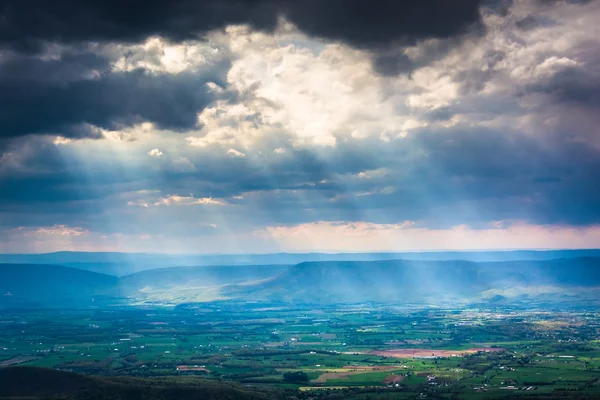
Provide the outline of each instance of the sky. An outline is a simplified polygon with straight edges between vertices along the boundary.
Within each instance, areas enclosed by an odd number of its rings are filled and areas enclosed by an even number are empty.
[[[179,253],[241,253],[497,249],[600,248],[600,0],[594,0],[259,0],[85,0],[0,0],[0,253],[33,253],[65,250]]]

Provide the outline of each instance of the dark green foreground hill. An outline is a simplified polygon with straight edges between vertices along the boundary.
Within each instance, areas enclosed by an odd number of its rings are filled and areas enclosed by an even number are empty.
[[[45,399],[52,398],[86,400],[143,400],[163,400],[172,399],[185,400],[189,399],[216,400],[248,400],[291,399],[296,397],[282,391],[243,387],[235,383],[202,379],[195,379],[184,382],[165,379],[147,379],[123,377],[105,377],[87,376],[74,373],[49,369],[26,367],[0,368],[0,398],[14,398]]]
[[[395,392],[382,388],[337,390],[318,392],[307,392],[242,386],[233,382],[195,378],[184,380],[176,378],[143,378],[86,376],[70,372],[29,367],[0,368],[0,400],[40,400],[44,399],[63,400],[310,400],[387,400],[420,398],[408,392]],[[433,392],[428,398],[435,399],[498,399],[549,400],[568,399],[589,400],[599,398],[594,394],[575,391],[557,391],[550,393],[499,393],[483,397],[470,391],[436,396]]]

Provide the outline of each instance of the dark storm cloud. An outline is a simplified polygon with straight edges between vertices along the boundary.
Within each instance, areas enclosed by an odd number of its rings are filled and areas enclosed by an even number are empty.
[[[492,51],[487,51],[480,66],[476,69],[467,70],[456,74],[454,78],[455,82],[459,83],[461,87],[460,91],[463,96],[480,92],[485,88],[486,84],[492,80],[496,74],[496,66],[503,61],[506,55],[506,52],[494,50]]]
[[[409,74],[418,68],[419,64],[414,61],[404,53],[400,52],[401,53],[393,53],[381,54],[376,57],[373,64],[374,69],[379,73],[386,76],[404,74]]]
[[[214,99],[205,84],[210,81],[222,84],[223,76],[229,68],[228,64],[216,65],[201,72],[172,74],[150,74],[141,69],[125,72],[111,72],[109,60],[100,55],[88,52],[80,53],[67,52],[58,59],[46,60],[31,56],[17,55],[0,64],[0,137],[8,138],[31,134],[58,134],[68,137],[95,136],[93,131],[83,128],[82,123],[109,129],[132,125],[136,123],[148,121],[155,123],[158,127],[184,131],[193,127],[197,124],[197,113]]]
[[[14,207],[27,209],[27,213],[51,213],[69,210],[78,202],[101,199],[128,190],[138,190],[147,184],[144,176],[129,173],[120,163],[111,162],[97,163],[88,169],[84,161],[94,162],[73,157],[73,153],[53,144],[49,138],[40,136],[13,139],[3,152],[4,157],[0,162],[0,212]],[[52,204],[38,209],[37,204]]]
[[[0,0],[0,48],[4,48],[0,62],[0,140],[30,134],[58,134],[69,137],[93,137],[99,134],[82,126],[90,125],[106,128],[117,128],[145,121],[153,122],[162,129],[185,130],[196,125],[197,113],[214,99],[203,84],[210,81],[221,82],[229,67],[224,63],[207,72],[155,75],[143,71],[111,72],[109,61],[100,54],[85,50],[86,43],[139,42],[150,36],[159,35],[174,41],[200,38],[206,31],[237,23],[247,23],[257,29],[272,30],[283,15],[309,35],[330,40],[337,40],[377,52],[393,43],[410,44],[424,38],[447,38],[461,34],[473,26],[480,26],[479,0],[427,0],[409,3],[392,0],[371,1],[357,0],[208,0],[204,1],[180,0],[123,1],[107,0],[80,1]],[[377,70],[385,74],[395,74],[409,71],[428,60],[411,60],[398,54],[383,53],[375,58]],[[75,50],[63,52],[59,59],[37,57],[52,43],[61,43]]]
[[[554,6],[560,4],[568,4],[583,5],[591,3],[599,0],[536,0],[536,4],[537,3],[544,6]]]
[[[554,25],[555,21],[546,17],[529,15],[515,22],[516,27],[522,30],[531,30],[540,27],[548,27]]]
[[[405,54],[406,47],[377,48],[373,53],[373,62],[374,70],[378,73],[385,76],[394,76],[402,74],[409,75],[416,70],[430,64],[443,58],[463,41],[465,37],[460,36],[452,36],[441,39],[427,41],[419,43],[419,54],[412,58]]]
[[[587,69],[576,67],[571,67],[557,73],[552,76],[549,80],[532,85],[524,90],[522,94],[532,93],[530,92],[541,93],[549,96],[555,103],[583,107],[598,110],[600,109],[600,73]],[[593,62],[597,60],[589,60]]]
[[[360,47],[376,47],[396,41],[411,43],[418,39],[437,37],[443,38],[461,34],[469,27],[480,25],[479,6],[482,0],[421,0],[412,2],[393,0],[199,0],[92,0],[88,1],[66,0],[51,2],[43,0],[0,0],[0,43],[17,49],[34,50],[39,47],[39,43],[52,41],[70,43],[85,41],[100,41],[137,42],[153,35],[160,35],[175,41],[196,38],[209,30],[232,24],[247,23],[257,29],[270,30],[276,26],[278,17],[284,16],[309,35],[330,40],[338,40]]]
[[[431,38],[446,38],[464,33],[467,28],[480,23],[479,0],[461,0],[455,1],[433,0],[423,0],[416,2],[410,2],[391,0],[370,1],[360,0],[307,0],[303,1],[291,1],[283,3],[286,8],[284,12],[287,17],[306,33],[314,36],[343,41],[361,47],[373,48],[398,40],[408,45],[418,39]]]
[[[517,132],[467,128],[463,130],[452,130],[443,134],[439,132],[426,132],[418,137],[419,147],[427,149],[430,163],[425,163],[429,176],[434,177],[434,181],[416,177],[426,184],[438,185],[444,193],[444,198],[452,202],[469,201],[479,205],[478,212],[488,214],[488,219],[518,218],[545,224],[550,223],[587,224],[600,222],[600,189],[595,171],[600,170],[600,151],[583,143],[570,140],[570,132],[561,132],[543,137],[528,137]],[[489,208],[480,206],[487,203],[496,205]]]

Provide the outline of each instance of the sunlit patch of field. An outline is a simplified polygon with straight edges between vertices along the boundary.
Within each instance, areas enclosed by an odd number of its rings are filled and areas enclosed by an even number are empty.
[[[403,367],[399,365],[390,366],[378,365],[374,365],[372,366],[345,366],[334,368],[327,367],[327,368],[320,367],[312,368],[302,368],[303,371],[309,373],[317,373],[321,374],[328,373],[345,374],[349,372],[356,372],[361,373],[377,371],[390,371],[399,370]],[[288,371],[293,371],[296,369],[276,369],[281,372]]]
[[[534,321],[533,324],[540,328],[551,330],[559,328],[564,328],[569,326],[570,325],[568,322],[564,321],[553,320],[553,321],[548,320],[545,320],[541,321]]]
[[[347,367],[332,369],[328,369],[327,372],[322,373],[318,378],[311,380],[311,383],[325,383],[329,380],[341,380],[349,378],[354,375],[374,375],[370,373],[376,372],[379,373],[378,375],[383,372],[386,378],[390,372],[400,370],[399,366],[347,366]]]
[[[187,302],[204,303],[229,300],[232,298],[222,294],[222,286],[190,286],[186,285],[182,286],[171,287],[164,289],[146,287],[141,289],[133,295],[131,305],[141,305],[149,303],[156,303],[171,304],[175,305]]]
[[[401,383],[405,378],[405,376],[401,375],[390,375],[384,379],[383,383],[386,384],[394,384]]]
[[[447,358],[450,357],[460,357],[469,354],[473,354],[479,352],[502,352],[506,350],[503,348],[471,348],[464,350],[450,350],[428,349],[405,349],[383,350],[379,350],[366,352],[366,354],[371,354],[388,357],[401,358],[414,358],[437,357]]]
[[[176,368],[177,371],[196,371],[210,373],[210,370],[204,367],[195,365],[178,365]]]
[[[332,390],[343,390],[348,388],[348,386],[308,386],[306,387],[299,387],[300,392],[301,391],[313,391]],[[364,388],[364,385],[363,387],[359,386],[354,386],[354,388]]]

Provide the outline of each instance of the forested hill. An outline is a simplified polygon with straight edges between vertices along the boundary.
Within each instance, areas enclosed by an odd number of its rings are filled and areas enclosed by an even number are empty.
[[[115,288],[118,282],[118,278],[113,276],[72,268],[56,265],[18,264],[0,264],[0,301],[16,300],[34,303],[39,302],[47,303],[52,302],[75,301],[91,301],[92,296],[105,295],[113,296]]]
[[[293,399],[294,396],[283,391],[243,387],[232,382],[196,379],[192,382],[187,383],[171,381],[164,379],[148,379],[121,377],[116,378],[86,376],[69,372],[38,368],[26,367],[12,367],[8,368],[0,368],[0,398],[27,398],[32,399],[65,398],[80,400],[160,400],[171,399],[184,400],[188,399],[217,400],[264,400]]]

